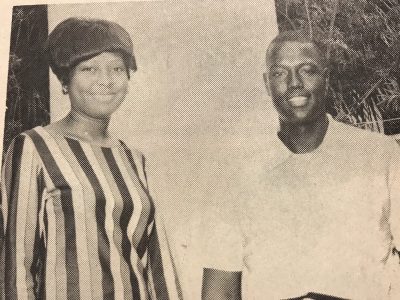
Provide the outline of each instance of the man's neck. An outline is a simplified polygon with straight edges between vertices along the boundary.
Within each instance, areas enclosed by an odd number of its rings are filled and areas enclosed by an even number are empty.
[[[329,122],[327,115],[323,115],[314,121],[307,123],[290,123],[284,122],[280,119],[280,131],[278,132],[278,136],[288,149],[294,153],[300,154],[301,153],[307,153],[311,152],[319,147],[323,140],[326,134],[328,128]]]

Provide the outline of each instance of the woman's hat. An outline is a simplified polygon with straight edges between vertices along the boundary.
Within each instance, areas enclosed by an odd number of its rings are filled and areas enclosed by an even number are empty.
[[[79,63],[103,52],[120,52],[123,56],[125,63],[129,69],[136,71],[137,67],[133,51],[133,44],[129,34],[124,28],[115,22],[99,19],[91,19],[69,18],[58,24],[50,34],[46,46],[46,50],[49,60],[50,67],[62,83],[65,79],[65,72],[69,71]]]

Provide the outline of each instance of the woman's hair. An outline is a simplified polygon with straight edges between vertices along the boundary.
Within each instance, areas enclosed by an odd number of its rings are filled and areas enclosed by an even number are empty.
[[[76,65],[97,55],[104,52],[115,52],[121,54],[127,69],[128,78],[130,77],[129,70],[137,71],[137,67],[133,51],[133,44],[129,34],[125,29],[115,22],[99,19],[91,19],[69,18],[58,24],[50,34],[46,43],[45,50],[51,69],[63,85],[68,85],[70,73]]]

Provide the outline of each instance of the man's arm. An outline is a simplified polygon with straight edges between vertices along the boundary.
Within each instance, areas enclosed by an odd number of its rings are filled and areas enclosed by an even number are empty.
[[[217,269],[204,268],[203,271],[202,298],[202,300],[241,300],[241,272],[235,272],[216,270]]]
[[[390,228],[392,239],[392,245],[393,247],[391,260],[390,258],[391,264],[390,268],[391,284],[390,299],[400,299],[400,283],[399,279],[400,271],[400,211],[400,149],[396,143],[394,143],[393,147],[389,169],[389,182],[388,180],[389,188],[390,201],[389,216]]]

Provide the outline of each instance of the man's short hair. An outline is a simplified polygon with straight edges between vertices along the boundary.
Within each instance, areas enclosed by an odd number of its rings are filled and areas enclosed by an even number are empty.
[[[299,30],[295,30],[285,31],[278,34],[271,42],[268,47],[266,52],[266,56],[267,64],[273,50],[274,51],[277,45],[287,42],[312,43],[311,44],[315,45],[315,46],[320,54],[323,61],[322,61],[324,65],[328,65],[328,63],[325,54],[325,48],[324,44],[317,39],[310,32],[306,30],[301,29]]]

